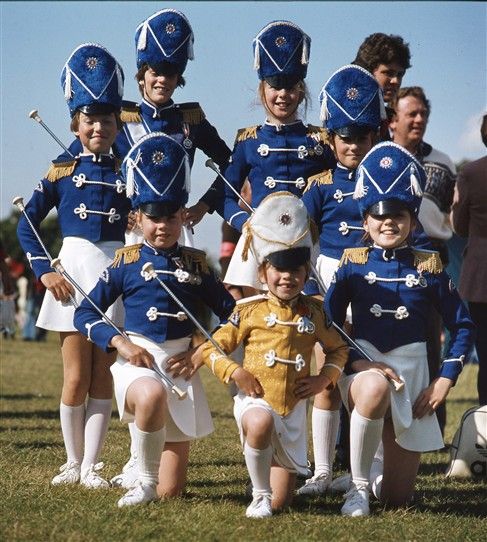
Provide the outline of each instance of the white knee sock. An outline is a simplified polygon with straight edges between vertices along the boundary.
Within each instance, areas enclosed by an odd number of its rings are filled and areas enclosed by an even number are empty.
[[[246,442],[244,446],[244,451],[245,461],[252,484],[254,493],[271,493],[270,479],[270,475],[273,452],[271,445],[264,449],[257,449],[253,448]]]
[[[382,438],[383,418],[375,419],[368,419],[361,415],[354,409],[350,417],[350,460],[352,477],[353,483],[364,484],[368,484],[369,480],[369,475],[374,455]]]
[[[134,432],[136,433],[137,449],[137,464],[139,475],[139,479],[142,484],[146,484],[157,485],[158,481],[159,469],[161,457],[164,447],[166,435],[166,427],[154,432],[146,432],[139,429],[134,422]]]
[[[369,478],[373,494],[379,499],[380,497],[381,488],[383,476],[384,458],[384,450],[382,441],[381,441],[376,452],[375,453],[371,467],[370,472]]]
[[[74,407],[66,405],[60,402],[60,419],[63,438],[67,456],[67,461],[74,461],[81,463],[83,457],[84,441],[85,409],[84,403]]]
[[[106,435],[111,417],[112,403],[112,399],[98,399],[89,397],[86,408],[86,412],[84,432],[85,436],[85,445],[83,461],[81,467],[82,473],[92,465],[97,463]]]
[[[129,424],[128,422],[128,427],[130,434],[131,440],[130,449],[130,453],[132,458],[136,458],[137,456],[137,433],[135,427],[135,422],[130,422]]]
[[[312,412],[312,427],[313,449],[315,465],[314,476],[331,474],[333,470],[333,463],[340,420],[340,410],[325,410],[313,407]]]

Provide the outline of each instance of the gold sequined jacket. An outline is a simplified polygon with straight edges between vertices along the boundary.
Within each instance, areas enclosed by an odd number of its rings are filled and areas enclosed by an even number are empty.
[[[291,412],[299,400],[294,393],[296,381],[310,375],[310,363],[313,348],[316,342],[320,342],[326,355],[326,361],[321,371],[335,385],[348,358],[348,347],[336,330],[330,326],[323,311],[321,302],[311,297],[301,295],[290,303],[282,301],[269,293],[238,301],[229,321],[212,336],[225,353],[232,353],[239,344],[243,343],[245,353],[243,367],[258,379],[264,390],[264,398],[280,416],[285,416]],[[203,358],[205,363],[222,382],[229,383],[232,372],[241,366],[220,353],[209,340],[203,347]]]

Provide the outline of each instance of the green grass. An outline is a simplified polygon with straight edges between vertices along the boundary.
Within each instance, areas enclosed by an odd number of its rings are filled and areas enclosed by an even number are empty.
[[[374,502],[369,518],[349,519],[340,517],[341,498],[329,496],[295,500],[292,508],[267,520],[247,520],[244,515],[247,500],[244,494],[247,477],[232,411],[232,402],[225,388],[203,368],[202,373],[214,418],[216,429],[212,436],[193,443],[187,493],[183,498],[118,511],[115,503],[124,490],[90,491],[77,486],[52,488],[48,484],[65,458],[58,417],[58,408],[62,374],[57,337],[50,334],[47,343],[26,343],[16,340],[3,342],[1,373],[1,428],[0,487],[1,503],[0,534],[5,541],[34,540],[90,541],[135,540],[277,540],[281,541],[312,540],[368,540],[483,541],[487,539],[487,486],[480,482],[447,480],[443,475],[449,459],[446,453],[424,454],[417,486],[417,505],[411,510],[384,511]],[[448,422],[445,438],[450,443],[463,412],[475,403],[476,366],[467,366],[457,386],[452,390],[448,403]],[[127,458],[128,432],[114,412],[102,459],[106,465],[103,475],[110,477],[117,474]]]

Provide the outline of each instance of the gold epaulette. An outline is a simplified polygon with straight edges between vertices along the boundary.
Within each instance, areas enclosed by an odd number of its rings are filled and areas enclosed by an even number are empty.
[[[192,125],[197,125],[201,123],[201,121],[205,119],[205,115],[201,107],[198,102],[192,102],[188,103],[179,104],[178,107],[182,114],[182,118],[183,122]]]
[[[257,137],[257,129],[261,126],[257,125],[239,129],[236,136],[235,143],[244,141],[251,138],[252,139],[256,139]]]
[[[123,123],[138,123],[142,122],[142,118],[139,105],[134,102],[124,102],[122,105],[122,109],[120,114],[120,118]]]
[[[236,307],[241,308],[244,306],[249,305],[255,303],[259,303],[263,301],[268,299],[267,295],[265,294],[258,294],[256,295],[240,299],[236,301]]]
[[[319,173],[308,177],[307,185],[304,191],[305,193],[315,184],[320,185],[328,185],[333,184],[332,171],[330,170],[326,170]]]
[[[119,248],[121,249],[116,250],[114,258],[111,267],[116,268],[120,267],[122,260],[124,264],[128,264],[137,262],[140,257],[140,251],[143,244],[142,243]]]
[[[345,249],[340,260],[338,267],[340,267],[350,262],[358,264],[364,264],[368,261],[369,247],[356,247],[354,248],[349,248]]]
[[[326,129],[321,127],[309,124],[307,127],[307,131],[306,135],[314,139],[318,142],[328,145],[329,143],[328,133]]]
[[[437,274],[443,272],[443,265],[439,253],[435,251],[424,251],[417,249],[413,249],[412,251],[414,255],[414,265],[419,272],[429,272],[433,274]]]
[[[185,267],[196,273],[202,273],[209,274],[209,267],[207,261],[206,254],[204,251],[193,248],[187,247],[181,247],[181,259],[184,266]]]
[[[62,178],[73,174],[77,164],[77,160],[71,160],[73,161],[58,163],[52,163],[50,167],[45,176],[45,178],[51,182],[55,182]]]

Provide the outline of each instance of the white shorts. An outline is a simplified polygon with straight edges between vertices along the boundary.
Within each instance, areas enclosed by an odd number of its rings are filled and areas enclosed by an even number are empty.
[[[273,452],[273,458],[280,466],[293,473],[298,473],[306,476],[310,475],[307,460],[307,430],[306,407],[307,403],[305,400],[299,401],[291,413],[286,416],[279,416],[264,399],[247,396],[240,392],[234,397],[234,414],[239,430],[242,447],[245,443],[245,438],[242,427],[242,417],[249,408],[261,408],[270,413],[274,422],[274,427],[271,438],[271,444]]]
[[[102,272],[112,263],[115,251],[123,246],[122,242],[114,241],[94,243],[85,239],[76,237],[65,237],[59,255],[62,265],[69,274],[87,294],[94,288]],[[58,302],[51,293],[47,289],[36,324],[38,327],[53,331],[65,332],[76,331],[73,322],[75,307],[71,304]],[[122,302],[119,298],[106,312],[107,316],[119,326],[123,326],[124,318],[124,310]],[[75,290],[75,299],[79,305],[83,299],[82,295]]]
[[[444,445],[436,414],[427,415],[420,419],[412,419],[412,407],[420,392],[429,385],[429,376],[426,347],[426,343],[414,343],[399,347],[387,353],[380,353],[370,342],[363,340],[356,340],[374,360],[383,362],[392,367],[405,383],[404,388],[398,392],[391,386],[391,412],[396,441],[402,448],[412,451],[423,452],[441,449]],[[344,375],[338,380],[338,385],[343,402],[349,412],[350,410],[348,401],[349,391],[352,382],[368,371],[364,371],[350,375]]]
[[[128,332],[132,342],[147,349],[154,357],[159,369],[169,376],[178,387],[187,393],[187,397],[181,401],[170,389],[170,387],[154,370],[133,365],[120,356],[111,367],[114,383],[115,396],[121,420],[128,423],[134,421],[134,416],[126,411],[125,407],[126,395],[129,386],[138,379],[147,377],[152,378],[161,383],[167,391],[167,400],[168,412],[166,428],[166,441],[171,442],[186,441],[206,436],[214,430],[213,422],[199,374],[197,373],[188,381],[181,377],[172,377],[166,370],[166,360],[176,354],[188,350],[190,338],[186,338],[171,340],[158,344],[140,335]]]

